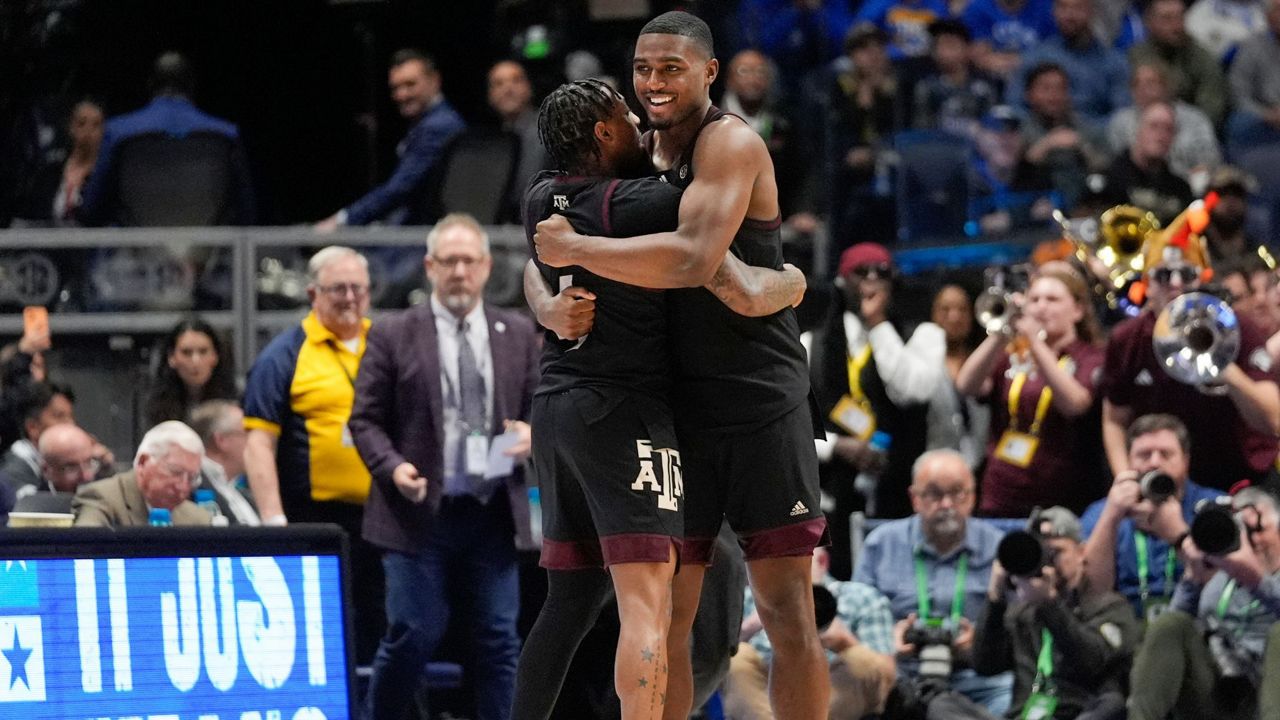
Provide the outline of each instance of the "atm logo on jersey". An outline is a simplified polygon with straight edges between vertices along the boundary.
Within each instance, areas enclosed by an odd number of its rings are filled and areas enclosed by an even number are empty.
[[[656,495],[658,507],[663,510],[678,511],[678,503],[683,494],[683,484],[680,466],[680,452],[667,448],[653,448],[649,440],[637,440],[637,450],[640,466],[640,470],[630,489],[637,491],[648,490]]]
[[[46,698],[42,625],[40,615],[25,614],[38,610],[40,602],[36,563],[32,561],[0,560],[0,704],[11,702],[43,702]]]

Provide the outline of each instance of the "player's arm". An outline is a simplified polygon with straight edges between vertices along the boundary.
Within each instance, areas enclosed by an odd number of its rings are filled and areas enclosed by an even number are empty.
[[[807,284],[803,273],[793,265],[787,263],[781,271],[747,265],[731,253],[726,253],[724,260],[705,287],[734,312],[749,317],[758,317],[771,315],[785,308],[797,305],[802,300]]]
[[[545,280],[534,261],[530,260],[526,265],[524,273],[524,289],[526,300],[538,323],[564,340],[575,340],[589,333],[594,325],[595,295],[582,287],[570,287],[556,294]]]
[[[766,148],[759,136],[746,125],[736,121],[715,123],[704,130],[695,150],[693,162],[699,171],[680,201],[677,230],[625,239],[578,235],[564,218],[556,215],[539,223],[534,237],[540,261],[551,266],[579,265],[600,276],[636,286],[659,289],[705,286],[712,280],[747,213],[756,179],[769,159]]]

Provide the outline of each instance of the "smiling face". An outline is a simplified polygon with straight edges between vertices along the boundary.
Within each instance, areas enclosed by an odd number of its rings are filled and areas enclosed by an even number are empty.
[[[432,103],[440,91],[441,83],[439,74],[433,70],[420,60],[413,59],[392,67],[389,72],[388,82],[391,95],[402,117],[413,118],[420,116]]]
[[[633,63],[633,81],[635,93],[648,117],[650,125],[656,130],[667,130],[700,115],[710,102],[709,89],[718,72],[718,61],[710,57],[693,38],[670,34],[649,33],[640,35],[637,41]]]
[[[503,61],[493,66],[488,75],[488,101],[491,108],[507,121],[513,119],[530,107],[532,96],[532,89],[523,67],[513,61]]]

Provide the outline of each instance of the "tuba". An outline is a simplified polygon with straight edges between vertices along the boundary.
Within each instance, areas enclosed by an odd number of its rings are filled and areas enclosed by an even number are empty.
[[[1221,394],[1226,390],[1221,376],[1225,368],[1236,359],[1240,345],[1240,330],[1236,315],[1228,303],[1209,293],[1191,292],[1177,297],[1164,308],[1157,318],[1153,333],[1153,347],[1157,360],[1166,373],[1178,381],[1195,386],[1206,394]]]

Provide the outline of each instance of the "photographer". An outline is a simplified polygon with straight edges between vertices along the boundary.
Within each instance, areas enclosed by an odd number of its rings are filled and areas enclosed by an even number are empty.
[[[812,573],[821,641],[827,652],[832,688],[828,720],[857,720],[866,715],[880,712],[897,675],[893,654],[893,620],[887,599],[874,588],[860,583],[836,580],[829,574],[829,555],[826,548],[820,547],[813,552]],[[747,587],[739,649],[733,657],[724,688],[724,704],[728,716],[740,720],[770,720],[774,717],[769,704],[768,690],[769,672],[774,652],[756,610],[751,590]]]
[[[980,676],[972,669],[971,656],[975,623],[984,605],[986,590],[1002,533],[990,524],[971,518],[974,505],[974,478],[963,456],[954,450],[941,449],[924,452],[914,463],[910,493],[916,515],[882,524],[868,535],[853,579],[878,588],[889,600],[895,621],[894,638],[900,673],[899,695],[928,697],[938,689],[951,689],[997,714],[1004,714],[1011,700],[1012,678],[1007,673],[992,677]]]
[[[1178,418],[1164,413],[1141,416],[1127,428],[1125,442],[1129,468],[1117,475],[1107,497],[1092,504],[1080,518],[1087,538],[1086,569],[1093,587],[1114,589],[1129,599],[1139,617],[1152,618],[1168,607],[1181,567],[1166,542],[1151,532],[1150,517],[1155,505],[1150,498],[1143,498],[1141,479],[1160,472],[1170,479],[1174,488],[1173,503],[1179,507],[1184,524],[1189,524],[1199,501],[1216,497],[1218,492],[1200,486],[1189,479],[1190,441],[1186,427]]]
[[[1167,504],[1157,509],[1151,519],[1154,531],[1172,535],[1187,568],[1173,596],[1172,609],[1150,623],[1134,661],[1129,706],[1129,720],[1162,720],[1172,714],[1172,718],[1261,718],[1271,720],[1280,717],[1280,589],[1280,500],[1261,488],[1245,488],[1231,500],[1240,535],[1237,548],[1217,557],[1203,552],[1189,535],[1183,518]]]
[[[1010,561],[1010,572],[997,561],[992,572],[985,608],[976,628],[973,665],[981,674],[1014,670],[1013,706],[1018,717],[1058,718],[1124,718],[1122,683],[1141,630],[1123,597],[1104,588],[1093,587],[1084,569],[1084,550],[1079,519],[1066,508],[1053,507],[1034,516],[1030,535],[1039,541],[1041,557],[1037,574],[1013,575],[1012,570],[1027,571]]]

